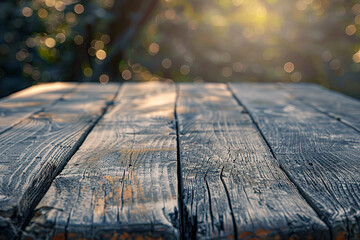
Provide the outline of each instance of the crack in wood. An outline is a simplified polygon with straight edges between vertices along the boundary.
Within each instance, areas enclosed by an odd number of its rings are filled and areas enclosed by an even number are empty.
[[[178,198],[179,210],[180,228],[179,226],[180,232],[180,237],[182,240],[186,239],[184,234],[185,234],[184,216],[183,195],[182,176],[181,165],[180,150],[179,129],[177,111],[177,106],[179,95],[179,89],[176,83],[175,86],[175,90],[176,94],[174,108],[174,119],[175,123],[176,139],[176,146],[177,146],[176,150],[177,154],[177,169],[178,189]]]
[[[223,167],[220,174],[220,178],[225,190],[227,199],[229,204],[231,215],[234,227],[234,239],[238,239],[237,225],[236,222],[234,214],[234,210],[233,209],[229,192],[228,188],[224,180],[224,174],[223,176],[224,167]]]

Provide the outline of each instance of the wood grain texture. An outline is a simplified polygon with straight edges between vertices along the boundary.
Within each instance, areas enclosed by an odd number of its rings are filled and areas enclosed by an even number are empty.
[[[176,239],[180,238],[178,196],[176,135],[174,119],[174,110],[176,94],[174,84],[152,82],[139,84],[124,84],[112,110],[105,114],[101,121],[96,125],[83,144],[72,158],[64,169],[55,179],[49,190],[36,209],[36,213],[26,230],[26,235],[35,239],[59,238],[74,239],[80,238],[95,239]]]
[[[304,103],[313,107],[319,111],[325,113],[334,118],[345,123],[360,132],[360,101],[355,99],[333,91],[331,91],[320,86],[315,84],[283,84],[278,87],[287,91],[298,100],[304,102]]]
[[[225,84],[180,84],[176,111],[178,120],[180,155],[183,192],[182,191],[183,209],[184,235],[185,239],[285,239],[329,239],[328,228],[317,216],[314,210],[310,207],[280,168],[248,114],[240,107]]]
[[[240,100],[250,112],[274,153],[282,168],[296,185],[307,200],[330,227],[333,239],[360,239],[360,163],[359,159],[360,151],[360,136],[357,131],[301,102],[296,100],[293,96],[274,85],[246,84],[231,84],[232,88]]]
[[[48,83],[46,84],[36,85],[11,95],[7,97],[0,100],[0,134],[28,117],[34,113],[40,111],[46,107],[52,104],[61,98],[65,94],[76,89],[76,83]]]
[[[109,101],[112,101],[118,89],[118,85],[114,85],[100,86],[100,84],[80,84],[75,91],[64,95],[60,101],[36,113],[25,119],[0,135],[0,236],[4,236],[10,239],[15,236],[33,208],[38,202],[54,178],[70,158],[79,146],[87,134],[106,108]]]

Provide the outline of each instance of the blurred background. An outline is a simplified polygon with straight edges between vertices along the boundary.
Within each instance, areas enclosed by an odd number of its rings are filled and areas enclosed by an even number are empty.
[[[59,81],[89,81],[105,83],[119,81],[150,81],[162,79],[170,79],[183,82],[192,81],[224,82],[235,81],[270,82],[313,82],[360,99],[360,0],[177,0],[5,0],[1,0],[0,8],[0,96],[5,96],[13,92],[37,83]]]

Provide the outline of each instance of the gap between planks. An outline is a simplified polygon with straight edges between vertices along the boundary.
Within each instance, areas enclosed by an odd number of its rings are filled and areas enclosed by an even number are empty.
[[[233,97],[240,106],[242,106],[251,119],[253,123],[256,127],[262,138],[266,144],[270,151],[274,159],[278,160],[275,155],[272,148],[259,127],[257,122],[254,119],[251,113],[247,108],[236,95],[232,88],[230,86],[228,82],[227,84],[227,88],[231,93]],[[322,216],[319,210],[308,197],[304,193],[301,189],[300,187],[288,172],[284,170],[281,164],[279,164],[279,166],[282,171],[295,186],[299,193],[304,199],[312,208],[319,218],[320,219],[322,219]],[[330,230],[331,226],[325,221],[323,221]]]
[[[94,122],[85,133],[78,141],[75,148],[66,160],[64,165],[59,169],[56,175],[52,178],[51,183],[53,182],[55,178],[59,175],[66,165],[67,163],[79,149],[87,137],[93,129],[97,124],[109,110],[110,110],[114,103],[114,101],[118,95],[121,89],[122,84],[119,84],[118,88],[111,101],[106,102],[106,105],[101,114]],[[29,222],[34,215],[34,210],[38,203],[39,203],[46,193],[50,186],[50,184],[42,193],[42,195],[39,195],[38,200],[30,209],[30,213],[25,220],[21,227],[22,232],[26,228]],[[50,106],[54,105],[59,101],[65,96],[70,93],[74,92],[76,89],[80,84],[78,82],[75,87],[70,91],[66,93],[64,93],[62,97],[56,100],[51,104],[48,106],[46,106],[42,109],[30,115],[29,117],[42,111],[46,108]],[[26,119],[26,118],[16,124],[16,125],[20,123]]]
[[[325,91],[331,92],[334,96],[339,97],[336,99],[338,103],[342,101],[351,106],[345,110],[357,111],[355,108],[360,106],[357,100],[350,98],[352,97],[344,96],[337,92],[322,87],[314,84],[302,84],[297,84],[296,85],[290,84],[278,84],[277,89],[282,90],[286,92],[305,105],[313,109],[318,112],[326,115],[340,122],[346,126],[351,128],[360,133],[359,124],[354,124],[354,120],[358,116],[350,116],[355,118],[348,120],[344,119],[343,114],[345,112],[341,111],[340,113],[333,112],[316,104],[313,104],[306,99],[310,96],[313,97],[310,101],[319,101],[319,98],[321,98],[326,94]],[[298,87],[302,94],[297,94],[296,89]],[[304,92],[306,87],[311,91]],[[317,90],[320,94],[318,97],[316,94]],[[336,107],[344,107],[340,105]],[[353,106],[356,104],[358,106]],[[353,112],[354,115],[357,114]],[[310,90],[315,89],[312,91]]]
[[[179,127],[177,111],[176,112],[179,95],[179,88],[178,84],[175,84],[175,95],[176,93],[174,108],[174,117],[175,125],[176,137],[177,157],[177,169],[178,189],[178,202],[179,206],[180,222],[179,230],[180,232],[180,238],[181,240],[185,240],[184,233],[185,229],[184,222],[184,214],[183,197],[183,193],[182,189],[183,189],[182,179],[182,175],[180,157],[180,142]]]
[[[329,115],[334,113],[349,119],[353,124],[358,124],[357,119],[353,117],[359,112],[344,112],[344,108],[334,109],[325,101],[314,101],[315,108],[311,101],[306,104],[291,93],[273,85],[252,85],[240,84],[236,85],[230,84],[230,88],[238,99],[245,102],[252,117],[257,123],[259,129],[268,143],[284,171],[296,186],[303,197],[329,227],[333,239],[355,239],[359,238],[358,206],[357,183],[358,176],[356,160],[357,147],[359,142],[358,131]],[[291,132],[289,128],[283,130],[273,125],[273,132],[271,126],[282,117],[289,117],[290,126],[297,126]],[[330,103],[337,99],[340,105],[346,102],[345,96],[337,96],[328,91]],[[302,95],[310,94],[311,100],[319,96],[310,93],[314,90],[308,89],[309,92],[298,92]],[[315,130],[304,123],[304,119],[308,121],[312,120],[316,126]],[[291,143],[295,139],[301,140],[297,149]],[[354,110],[358,110],[356,104],[346,107]],[[281,138],[281,131],[290,142]],[[290,139],[289,132],[296,135],[294,139]],[[293,168],[290,163],[294,161],[298,168]],[[330,145],[326,145],[327,140],[331,134]],[[264,110],[267,104],[270,111]],[[336,161],[338,168],[333,167]],[[314,162],[317,167],[312,167]],[[329,181],[332,177],[333,181]]]
[[[215,233],[217,238],[230,237],[236,237],[237,233],[241,239],[252,234],[257,235],[258,230],[263,234],[280,234],[289,237],[292,233],[303,234],[309,230],[313,233],[319,234],[323,233],[325,239],[328,235],[328,230],[324,223],[318,218],[316,214],[303,198],[291,181],[287,180],[290,185],[284,182],[284,189],[287,194],[294,193],[296,197],[291,199],[291,203],[295,202],[300,205],[305,207],[299,216],[296,210],[290,210],[291,214],[289,216],[292,221],[288,221],[287,216],[277,215],[277,210],[287,212],[281,206],[275,210],[269,210],[271,213],[272,220],[276,220],[278,224],[273,224],[267,225],[267,220],[263,221],[264,219],[255,214],[256,226],[254,230],[251,226],[253,224],[246,223],[247,215],[248,211],[258,212],[250,206],[250,210],[243,209],[246,204],[239,206],[238,200],[243,197],[235,195],[244,191],[242,196],[247,197],[246,189],[239,188],[232,184],[232,179],[230,175],[229,169],[225,172],[223,167],[217,170],[218,164],[222,165],[228,163],[230,158],[235,161],[235,159],[243,159],[237,153],[237,151],[244,150],[250,146],[246,141],[241,143],[236,142],[239,140],[234,132],[243,133],[249,137],[255,137],[256,133],[252,134],[251,120],[246,117],[239,122],[235,121],[241,114],[246,113],[241,111],[239,104],[233,98],[233,94],[223,85],[219,84],[217,90],[223,93],[213,95],[202,85],[197,86],[201,88],[204,87],[203,92],[197,93],[193,92],[194,89],[182,91],[182,102],[181,106],[186,108],[186,110],[180,108],[178,113],[181,120],[178,129],[180,132],[180,149],[182,153],[179,159],[181,162],[182,170],[187,170],[187,174],[181,177],[185,184],[182,188],[187,199],[182,199],[187,202],[182,203],[188,207],[183,209],[183,223],[189,223],[186,230],[186,237],[193,238],[196,236],[200,238],[207,237],[211,238]],[[279,175],[271,175],[271,180],[278,183],[286,179],[279,176],[286,176],[282,169],[278,168],[277,165],[269,164],[271,165],[262,165],[263,168],[273,167],[272,174],[278,173]],[[225,133],[227,137],[234,137],[234,142],[229,141],[231,148],[227,154],[224,152],[228,151],[222,146],[223,142],[217,140],[226,140],[221,138],[225,137]],[[308,230],[299,229],[294,226],[290,226],[291,223],[298,223],[293,220],[300,220],[302,216],[311,219],[311,223],[301,221],[300,225]],[[206,97],[206,100],[200,100],[204,103],[196,102],[195,105],[185,101],[191,96],[195,99],[202,95]],[[196,136],[204,137],[201,133],[206,134],[206,138],[198,143],[204,147],[192,147]],[[223,223],[224,218],[228,222],[224,224],[226,228],[221,228],[215,231],[213,222]],[[265,151],[260,155],[255,157],[265,158],[270,163],[276,163],[276,158],[274,161],[267,157],[266,148],[261,148]],[[220,109],[228,111],[225,118],[221,120],[216,114]],[[209,144],[212,136],[207,134],[213,132],[219,139],[213,139],[215,144],[212,148]],[[215,180],[216,177],[220,177],[219,182],[219,187],[215,187],[213,181],[207,181],[208,172],[210,180]],[[218,194],[217,191],[221,193],[220,198],[214,198],[214,206],[212,206],[213,199],[210,194]],[[201,154],[205,149],[213,153],[212,156]],[[214,216],[211,208],[218,209],[219,215]],[[278,197],[283,199],[290,200],[289,198],[280,194]],[[265,233],[266,231],[260,228],[276,230],[272,233],[272,231]],[[207,118],[215,114],[214,122]],[[262,143],[260,135],[258,139],[262,146],[266,146]],[[221,106],[216,98],[223,100]],[[208,112],[210,109],[210,115],[200,115]],[[265,207],[261,209],[266,212],[269,207]],[[248,127],[249,132],[244,128],[243,124]],[[265,190],[273,191],[269,188],[265,186]],[[205,164],[201,159],[207,159]],[[281,225],[286,222],[289,226]],[[207,191],[203,185],[204,183],[207,187]],[[194,176],[197,171],[202,171]],[[279,227],[285,226],[285,230]],[[258,206],[254,199],[253,203]],[[252,200],[248,199],[250,205]],[[275,195],[280,193],[278,190]],[[190,164],[196,163],[196,166]],[[192,168],[186,168],[191,165]],[[195,210],[193,211],[193,202]],[[316,232],[316,229],[322,231]],[[253,155],[250,151],[248,154]],[[201,110],[199,114],[197,110]],[[207,126],[209,128],[202,129]],[[256,196],[252,196],[256,200]],[[227,215],[223,218],[223,214]],[[300,224],[296,224],[298,228]],[[272,154],[269,151],[269,156]],[[194,185],[195,187],[195,195],[194,192]],[[271,197],[274,197],[271,192]],[[249,217],[250,221],[253,218]],[[209,199],[204,200],[205,197]],[[229,184],[230,188],[226,185]],[[196,177],[198,174],[199,178]],[[209,167],[208,169],[204,167]]]
[[[116,234],[132,235],[155,232],[157,236],[166,234],[178,238],[178,197],[174,197],[179,185],[172,180],[177,178],[176,135],[174,118],[175,90],[174,85],[144,84],[130,84],[123,85],[120,96],[115,101],[113,109],[98,123],[77,152],[68,163],[62,172],[54,181],[48,192],[37,207],[40,214],[33,218],[33,229],[30,225],[28,234],[35,233],[39,227],[48,232],[42,232],[49,236],[53,234],[73,238],[75,234],[91,237],[103,235],[106,237],[108,231],[116,231]],[[112,162],[113,169],[121,176],[117,168],[125,168],[121,182],[119,187],[117,182],[109,182],[106,162]],[[155,177],[150,181],[143,182],[151,175],[149,164],[156,162],[163,170],[159,178]],[[102,211],[92,211],[99,206],[103,206],[106,197],[109,205]],[[95,167],[96,171],[91,172],[92,163],[103,164],[103,168]],[[106,195],[113,192],[114,187],[121,190],[114,196]],[[161,198],[172,200],[163,207]],[[43,225],[42,218],[46,222],[54,225],[50,228]],[[140,186],[144,187],[142,195],[135,190]],[[108,155],[100,156],[101,150],[110,151]],[[95,176],[104,177],[104,181],[96,182]],[[101,144],[105,141],[110,141],[112,146]],[[77,182],[78,175],[82,179],[80,187]],[[92,156],[92,148],[100,153]],[[92,194],[101,201],[91,200]],[[165,159],[174,160],[163,165]],[[158,169],[154,164],[153,172],[156,173]],[[81,186],[88,188],[90,190],[83,190]],[[108,130],[114,133],[108,136]],[[61,198],[70,198],[64,202]],[[61,213],[55,209],[64,209]],[[121,194],[121,201],[116,200]],[[55,191],[59,195],[63,193],[60,197],[56,196]],[[82,217],[91,216],[87,220]],[[54,207],[47,211],[48,206]],[[64,191],[58,192],[64,186]],[[164,183],[165,177],[169,180]],[[67,185],[71,191],[66,190]],[[153,191],[152,186],[158,191]],[[81,205],[86,202],[91,204]],[[112,126],[117,128],[115,132]],[[112,135],[116,141],[112,141]],[[106,186],[105,190],[100,186]],[[45,213],[41,213],[43,207]],[[67,229],[64,235],[64,227]]]
[[[48,177],[52,178],[43,183],[42,187],[38,191],[34,197],[33,201],[27,205],[29,205],[24,211],[26,212],[21,212],[22,215],[20,220],[12,219],[6,217],[1,217],[1,221],[5,224],[9,224],[7,230],[1,225],[0,237],[4,237],[5,233],[5,237],[11,239],[16,238],[20,238],[22,234],[22,230],[26,227],[34,212],[35,207],[40,201],[46,192],[51,183],[54,179],[61,171],[65,166],[67,162],[75,153],[81,145],[93,128],[113,103],[113,100],[117,95],[120,89],[120,85],[116,85],[117,88],[111,96],[111,100],[103,101],[103,106],[99,105],[99,114],[93,115],[97,117],[95,117],[89,122],[89,126],[80,136],[66,155],[62,164],[60,164],[57,168],[53,169],[55,172],[48,176]],[[74,94],[75,91],[79,90],[78,88],[81,84],[77,84],[72,88],[63,94],[57,99],[53,100],[51,103],[47,104],[36,111],[30,113],[26,115],[18,121],[13,124],[8,128],[1,132],[0,134],[4,134],[6,133],[15,127],[20,126],[24,122],[32,118],[36,118],[36,116],[56,105],[58,103],[68,95]]]

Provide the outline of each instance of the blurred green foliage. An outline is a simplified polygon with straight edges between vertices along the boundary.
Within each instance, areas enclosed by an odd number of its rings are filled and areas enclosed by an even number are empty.
[[[360,98],[360,1],[340,0],[299,0],[295,1],[273,0],[194,0],[190,1],[178,0],[161,1],[161,7],[141,36],[138,43],[134,45],[129,52],[129,58],[133,62],[144,66],[152,72],[164,77],[179,80],[221,81],[314,82]],[[156,54],[149,48],[153,42],[159,44],[159,50]]]
[[[135,81],[147,81],[167,78],[177,81],[210,81],[214,82],[237,81],[314,82],[356,97],[360,98],[360,0],[298,0],[294,1],[274,0],[166,0],[155,1],[107,0],[54,0],[12,1],[8,0],[0,3],[0,87],[8,92],[35,83],[45,81],[98,81],[102,82],[130,80]]]
[[[0,2],[0,97],[27,86],[41,82],[56,81],[99,81],[105,83],[121,74],[119,70],[119,63],[124,59],[126,51],[139,29],[143,26],[157,4],[158,0],[123,0],[119,1],[111,0],[8,0]]]

